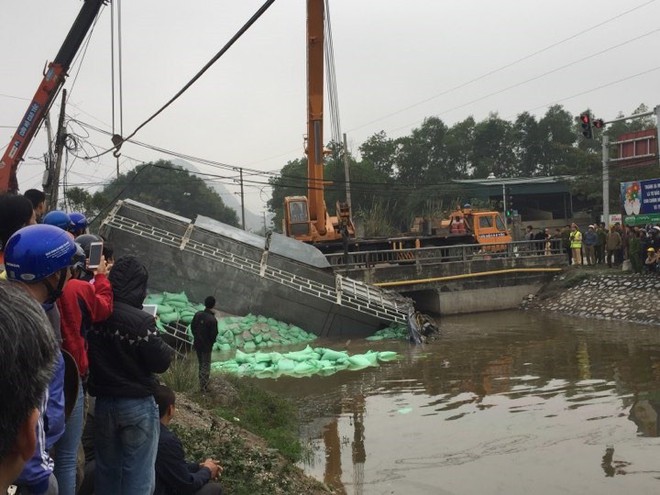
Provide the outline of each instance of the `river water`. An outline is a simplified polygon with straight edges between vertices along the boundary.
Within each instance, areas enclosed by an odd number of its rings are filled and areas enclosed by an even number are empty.
[[[309,474],[349,494],[589,494],[660,494],[660,447],[658,415],[660,411],[660,327],[555,316],[544,313],[509,311],[441,319],[442,338],[436,343],[417,347],[394,341],[371,342],[361,341],[342,342],[319,340],[313,344],[360,353],[369,349],[398,351],[400,360],[359,371],[343,371],[327,377],[287,378],[259,381],[260,385],[294,400],[299,405],[303,422],[301,436],[311,452],[301,467]]]

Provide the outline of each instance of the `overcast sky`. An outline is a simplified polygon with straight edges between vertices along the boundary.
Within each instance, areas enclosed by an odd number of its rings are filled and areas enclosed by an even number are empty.
[[[365,139],[382,129],[390,138],[408,134],[428,116],[439,116],[448,126],[471,115],[482,121],[491,111],[510,121],[524,110],[541,117],[550,105],[558,103],[574,114],[590,107],[597,118],[612,119],[620,112],[628,115],[642,102],[651,108],[660,103],[660,63],[655,55],[660,44],[660,0],[606,0],[577,2],[573,0],[330,0],[341,125],[354,154]],[[255,25],[186,93],[134,137],[138,142],[249,170],[276,171],[290,160],[302,157],[303,136],[306,131],[305,46],[306,1],[277,0]],[[124,135],[130,134],[187,83],[264,3],[256,0],[121,0]],[[4,151],[40,81],[45,62],[54,58],[81,6],[81,0],[2,0],[3,27],[0,31],[0,151]],[[110,132],[112,123],[110,41],[111,9],[104,8],[81,63],[78,57],[65,86],[70,92],[67,115]],[[108,155],[95,161],[70,160],[69,184],[105,183],[115,175],[115,159]],[[18,174],[21,190],[40,186],[44,165],[38,161],[47,147],[43,129],[29,150]],[[246,206],[259,215],[271,193],[261,185],[267,176],[246,176]],[[141,162],[169,157],[126,142],[119,164],[123,173]],[[107,136],[73,125],[70,130],[85,138],[81,155],[93,155],[112,146]],[[202,171],[227,177],[238,176],[224,169],[196,164]],[[233,193],[239,191],[232,178],[223,180]],[[59,100],[51,116],[57,122]]]

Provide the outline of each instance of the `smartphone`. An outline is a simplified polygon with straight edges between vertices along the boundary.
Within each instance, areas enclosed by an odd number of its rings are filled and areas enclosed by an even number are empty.
[[[155,317],[157,313],[158,306],[154,304],[144,304],[142,308],[143,311],[146,312]]]
[[[96,269],[100,264],[103,251],[103,242],[97,241],[95,242],[91,242],[90,244],[88,260],[88,265],[87,265],[89,269]]]

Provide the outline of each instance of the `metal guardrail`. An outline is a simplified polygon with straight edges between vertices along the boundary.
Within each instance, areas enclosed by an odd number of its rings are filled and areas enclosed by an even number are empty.
[[[504,244],[469,244],[435,247],[399,249],[376,251],[363,251],[349,252],[347,256],[343,253],[337,253],[327,254],[326,257],[331,265],[336,268],[357,269],[370,268],[395,264],[400,265],[410,264],[425,265],[456,262],[462,263],[477,260],[486,260],[498,258],[518,259],[550,255],[560,255],[564,253],[561,239],[552,239],[547,247],[546,241],[516,241]]]
[[[189,238],[152,226],[119,214],[117,208],[104,221],[104,225],[194,254],[251,274],[270,280],[298,291],[394,323],[405,324],[411,301],[394,292],[335,274],[335,287],[284,270],[269,266],[262,256],[261,263],[228,251]]]

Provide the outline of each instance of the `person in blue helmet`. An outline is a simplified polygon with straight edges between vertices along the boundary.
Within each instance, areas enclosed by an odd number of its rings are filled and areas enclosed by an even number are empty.
[[[72,231],[74,224],[69,216],[66,212],[58,210],[54,210],[49,212],[43,217],[42,222],[43,224],[50,225],[58,227],[63,230],[68,231]]]
[[[88,221],[85,215],[79,212],[73,212],[68,215],[73,225],[70,230],[76,238],[87,233]]]
[[[60,328],[60,315],[55,304],[69,278],[77,247],[68,233],[57,227],[50,225],[31,225],[20,229],[10,237],[5,248],[5,258],[6,278],[11,282],[21,285],[43,308],[51,324],[51,328],[57,341],[61,343]],[[39,406],[40,416],[37,434],[37,445],[34,453],[15,482],[21,494],[43,494],[54,495],[58,493],[57,482],[53,474],[54,463],[48,452],[64,432],[65,418],[64,378],[65,372],[64,358],[58,345],[57,361],[54,375]]]

